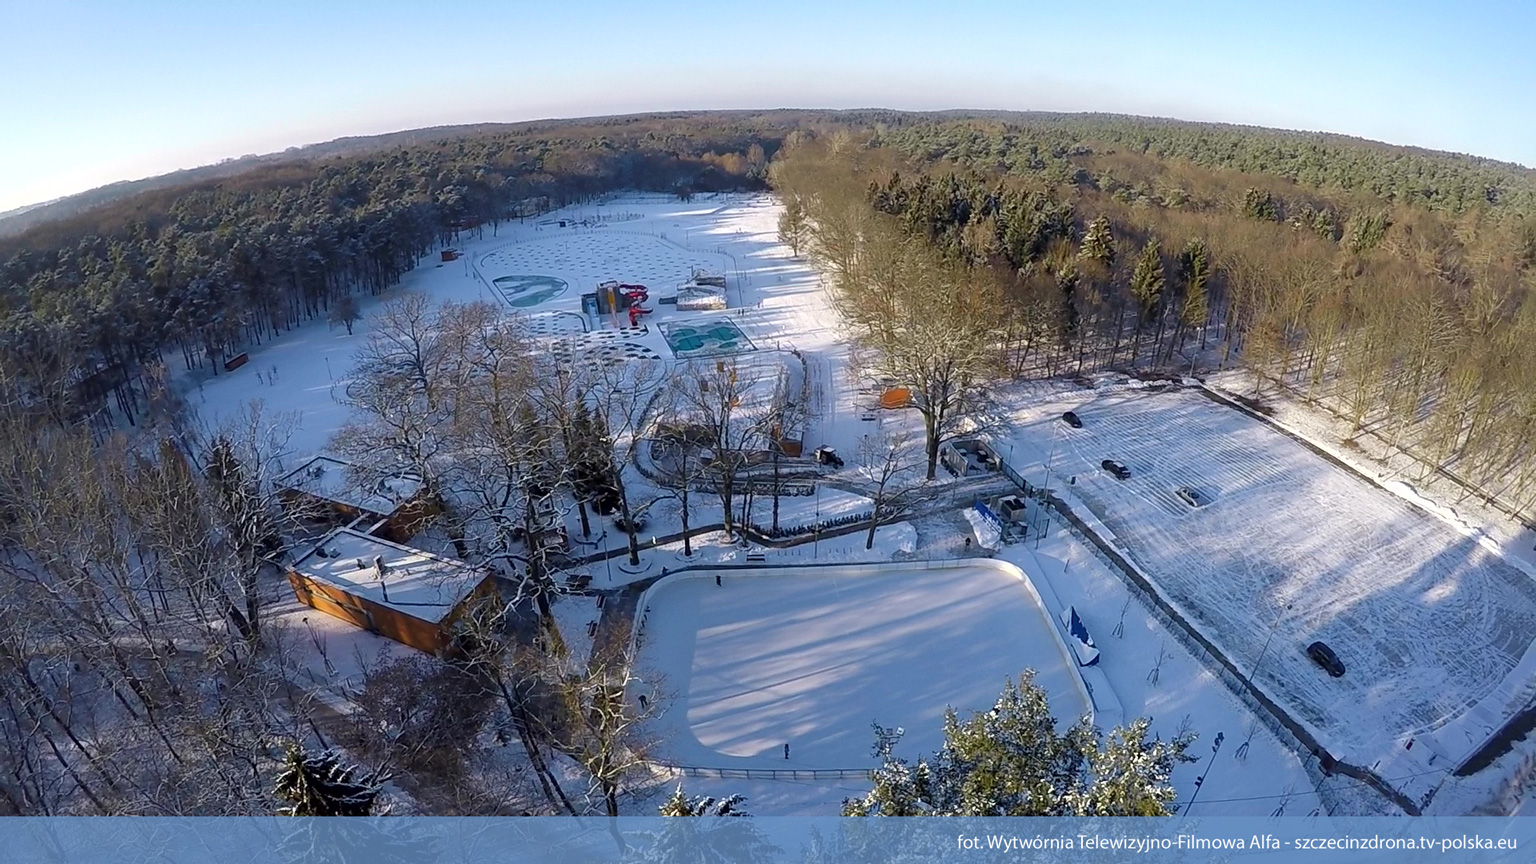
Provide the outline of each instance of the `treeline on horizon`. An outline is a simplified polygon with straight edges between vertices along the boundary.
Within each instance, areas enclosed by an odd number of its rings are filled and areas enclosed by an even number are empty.
[[[936,328],[961,345],[989,345],[989,355],[950,351],[969,377],[1001,378],[1125,371],[1174,376],[1239,364],[1255,374],[1255,398],[1281,388],[1344,419],[1355,436],[1371,435],[1418,458],[1423,474],[1448,474],[1466,490],[1524,520],[1536,497],[1536,219],[1516,205],[1526,190],[1459,198],[1447,190],[1391,200],[1356,189],[1322,188],[1275,177],[1149,155],[1154,148],[1121,151],[1049,144],[1059,128],[1037,135],[1016,127],[955,123],[791,139],[774,165],[774,178],[787,206],[786,237],[804,247],[831,278],[845,315],[877,354],[892,355],[950,307],[965,310]],[[916,237],[933,259],[893,267]],[[944,305],[913,297],[917,285],[952,295]],[[1390,155],[1369,183],[1385,184],[1397,161]],[[1186,145],[1190,137],[1178,129],[1161,147]],[[930,338],[929,356],[947,352],[946,340]],[[1454,184],[1481,182],[1473,164]]]
[[[1529,264],[1536,259],[1536,171],[1490,160],[1390,146],[1335,136],[1105,115],[787,110],[766,112],[697,112],[442,130],[442,137],[423,139],[431,130],[341,141],[302,151],[290,162],[263,163],[243,174],[146,192],[0,239],[0,362],[57,421],[99,414],[108,406],[132,419],[144,399],[143,370],[179,353],[183,366],[217,368],[224,358],[329,311],[341,297],[387,289],[434,247],[468,232],[496,231],[499,221],[623,189],[677,194],[765,188],[766,167],[788,135],[853,132],[920,165],[946,165],[1028,187],[1055,202],[1098,201],[1108,211],[1194,214],[1237,227],[1254,208],[1278,224],[1305,224],[1320,242],[1372,247],[1421,223],[1431,230],[1478,234],[1477,250]],[[1413,241],[1428,256],[1449,249],[1419,233]]]

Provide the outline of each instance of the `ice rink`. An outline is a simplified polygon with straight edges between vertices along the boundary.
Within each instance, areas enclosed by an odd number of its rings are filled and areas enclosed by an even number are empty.
[[[671,700],[652,723],[662,740],[661,759],[674,764],[715,768],[767,768],[820,769],[873,767],[871,723],[907,730],[898,752],[912,758],[933,751],[942,743],[944,707],[952,706],[963,715],[990,707],[1007,680],[1029,667],[1049,695],[1057,721],[1069,723],[1090,710],[1085,692],[1052,622],[1011,565],[991,562],[936,563],[908,569],[893,567],[827,567],[748,572],[726,570],[718,587],[712,574],[692,574],[657,585],[647,596],[638,667],[642,676],[658,676]]]

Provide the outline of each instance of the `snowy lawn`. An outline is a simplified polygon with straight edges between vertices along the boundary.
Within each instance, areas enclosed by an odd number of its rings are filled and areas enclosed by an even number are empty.
[[[697,574],[660,584],[648,597],[638,664],[642,674],[658,675],[672,699],[652,725],[663,739],[662,758],[677,764],[718,768],[830,769],[872,767],[872,722],[908,730],[900,751],[912,755],[935,750],[941,742],[945,706],[966,714],[991,706],[1007,679],[1031,667],[1049,696],[1057,719],[1068,723],[1090,710],[1050,620],[1020,579],[994,567],[977,564],[899,571],[836,567],[760,574],[725,570],[717,587],[713,574]]]
[[[1403,755],[1409,740],[1442,727],[1500,686],[1536,636],[1536,582],[1445,523],[1329,462],[1263,423],[1191,392],[1080,398],[1022,412],[1010,446],[1021,459],[1050,460],[1057,484],[1107,526],[1118,543],[1178,606],[1341,757],[1366,765]],[[1315,639],[1329,643],[1348,667],[1343,678],[1328,677],[1303,650]],[[1419,742],[1444,748],[1453,760],[1477,743],[1466,729],[1466,741]],[[1132,471],[1129,480],[1117,481],[1098,467],[1105,458],[1120,460]],[[1069,406],[1083,418],[1084,429],[1071,429],[1055,420]],[[1193,508],[1174,494],[1180,486],[1196,490],[1208,503]]]
[[[552,611],[561,635],[565,642],[572,663],[583,668],[589,660],[592,652],[593,640],[588,628],[599,620],[601,613],[595,597],[576,595],[564,595],[557,598],[552,605]]]

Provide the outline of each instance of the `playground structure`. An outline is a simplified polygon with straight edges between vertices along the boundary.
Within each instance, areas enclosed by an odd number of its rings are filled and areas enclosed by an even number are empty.
[[[619,311],[627,314],[630,328],[638,326],[640,317],[652,314],[653,310],[642,305],[650,298],[649,289],[645,285],[619,282],[614,279],[598,284],[596,293],[584,295],[583,300],[585,309],[591,314],[611,317],[617,327]]]

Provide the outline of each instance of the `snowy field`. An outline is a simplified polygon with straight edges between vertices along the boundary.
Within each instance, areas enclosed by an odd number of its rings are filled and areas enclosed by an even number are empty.
[[[1253,418],[1188,391],[1154,395],[1116,395],[1024,411],[1010,444],[1019,461],[1050,461],[1053,476],[1097,517],[1174,603],[1341,758],[1367,765],[1404,753],[1410,740],[1447,752],[1424,754],[1459,760],[1487,731],[1462,729],[1463,741],[1426,738],[1501,686],[1536,636],[1536,582],[1484,547],[1409,503],[1356,477]],[[1303,651],[1315,639],[1332,645],[1349,671],[1341,678],[1328,677]],[[1131,478],[1118,482],[1098,467],[1108,457],[1128,466]],[[1173,493],[1179,486],[1194,489],[1209,503],[1193,508]],[[1077,411],[1085,425],[1075,430],[1055,420],[1066,407]]]
[[[957,562],[944,566],[910,569],[814,568],[752,572],[724,571],[720,586],[709,573],[674,577],[649,592],[639,654],[641,675],[657,675],[672,700],[654,722],[667,762],[713,768],[846,769],[873,767],[871,722],[906,728],[901,753],[929,753],[942,743],[943,714],[947,705],[965,715],[990,706],[1008,678],[1034,668],[1059,721],[1067,725],[1092,709],[1050,618],[1012,568]]]
[[[449,263],[429,256],[394,288],[375,298],[358,297],[364,316],[352,333],[316,320],[249,349],[250,363],[233,372],[210,375],[206,370],[182,376],[182,385],[203,421],[213,426],[230,421],[251,402],[260,401],[264,415],[290,430],[291,468],[325,450],[332,435],[346,421],[345,390],[357,348],[366,341],[371,314],[381,304],[410,293],[423,293],[438,301],[498,303],[526,317],[533,331],[552,340],[551,349],[598,360],[675,359],[662,331],[672,327],[711,328],[726,320],[743,332],[749,345],[767,353],[779,348],[828,349],[815,360],[817,373],[829,383],[841,367],[844,350],[826,324],[832,318],[815,274],[776,242],[777,202],[765,195],[720,195],[683,203],[665,196],[629,196],[598,205],[570,207],[536,220],[507,224],[477,240],[467,235],[456,245],[464,257]],[[609,279],[649,286],[651,298],[642,305],[654,311],[629,329],[627,319],[589,318],[581,312],[581,296]],[[730,309],[718,312],[680,312],[656,301],[671,294],[698,268],[727,275]],[[592,221],[558,228],[555,217]],[[625,221],[598,221],[621,212]],[[831,441],[851,449],[852,441]]]
[[[649,359],[676,362],[662,330],[731,321],[756,350],[743,357],[771,363],[793,346],[805,356],[813,404],[806,445],[829,444],[850,457],[866,433],[916,428],[915,411],[872,411],[873,384],[850,364],[847,343],[815,272],[776,241],[777,202],[769,196],[720,195],[683,203],[661,196],[628,196],[572,208],[455,243],[465,258],[444,263],[431,256],[380,298],[359,298],[365,316],[352,333],[317,321],[251,349],[251,363],[233,373],[182,379],[192,403],[211,425],[232,417],[253,399],[292,432],[290,468],[323,451],[349,411],[342,402],[354,351],[365,340],[376,305],[412,292],[441,301],[503,303],[561,349],[604,360]],[[706,658],[733,646],[770,664],[753,672],[757,688],[775,683],[798,649],[806,671],[831,684],[819,689],[783,680],[785,703],[753,706],[739,719],[716,716],[695,733],[687,709],[668,715],[664,751],[671,760],[702,765],[788,767],[869,767],[870,721],[907,727],[902,753],[913,756],[938,746],[942,706],[979,707],[991,702],[1007,676],[1036,661],[1011,655],[1023,651],[1016,609],[982,600],[999,585],[926,585],[918,615],[879,592],[852,592],[845,579],[822,584],[804,597],[779,582],[797,612],[775,613],[745,590],[714,595],[713,580],[698,586],[699,614],[719,614],[712,628],[667,629],[695,642],[678,648],[682,675],[668,674],[668,688],[683,695],[700,664],[700,693],[712,687],[715,701],[731,697],[725,678],[751,666],[711,669]],[[1321,805],[1300,759],[1259,724],[1196,657],[1189,655],[1137,602],[1130,605],[1122,642],[1108,635],[1127,595],[1123,582],[1060,531],[1039,552],[1071,563],[1070,572],[1039,566],[1032,552],[1006,546],[999,555],[1030,570],[1052,615],[1065,603],[1075,603],[1105,652],[1101,668],[1128,717],[1152,715],[1154,732],[1170,737],[1187,724],[1201,734],[1198,753],[1222,730],[1229,742],[1201,792],[1196,812],[1212,814],[1307,812]],[[765,553],[768,565],[959,557],[964,521],[953,515],[881,529],[873,550],[864,551],[862,533]],[[842,798],[867,788],[858,778],[751,781],[689,777],[693,794],[748,794],[750,812],[766,815],[833,814]],[[747,551],[716,536],[695,537],[695,556],[685,560],[678,542],[643,551],[637,569],[618,558],[591,566],[594,587],[611,588],[700,560],[742,563]],[[649,285],[653,312],[635,331],[581,315],[580,295],[606,279]],[[657,303],[697,266],[727,273],[731,310],[683,313]],[[380,650],[367,639],[327,628],[325,652],[314,650],[314,677],[347,680]],[[867,508],[867,499],[824,486],[820,496],[784,499],[782,517],[787,523]],[[557,603],[557,613],[578,650],[596,613],[584,597]],[[1205,763],[1176,769],[1174,781],[1182,801],[1192,796]],[[916,635],[900,639],[850,625],[873,612],[890,616],[885,630]],[[591,549],[623,545],[619,533],[600,523],[586,544]],[[665,535],[677,518],[664,501],[651,511],[653,531]],[[695,526],[719,521],[718,502],[696,499]],[[848,649],[862,642],[871,647],[891,638],[887,653],[851,660]],[[1147,682],[1148,666],[1164,644],[1170,652],[1159,683]],[[626,220],[559,228],[553,218],[600,219],[619,212]],[[729,633],[729,616],[760,629],[758,641]],[[820,652],[803,641],[810,625],[829,635]],[[1039,462],[1046,461],[1050,442],[1035,431],[1021,438],[1040,441]],[[295,645],[313,647],[312,627],[299,627]],[[774,614],[793,615],[798,626],[771,626]],[[753,518],[766,522],[766,504],[759,502]],[[635,801],[635,813],[655,812],[652,805]],[[977,673],[949,682],[955,668]],[[1233,744],[1252,741],[1240,759]],[[781,758],[786,737],[794,758]],[[899,660],[922,664],[912,673]]]

